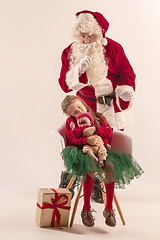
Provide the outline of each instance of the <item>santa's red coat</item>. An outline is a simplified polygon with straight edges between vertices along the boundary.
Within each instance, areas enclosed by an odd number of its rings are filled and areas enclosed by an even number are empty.
[[[126,85],[131,86],[135,91],[135,74],[132,67],[129,62],[127,58],[121,45],[118,43],[114,41],[109,38],[107,38],[107,44],[108,45],[104,46],[105,50],[105,58],[107,63],[108,61],[108,74],[106,77],[112,82],[113,88],[114,89],[118,86]],[[59,81],[59,83],[61,87],[64,92],[68,93],[72,91],[69,87],[66,82],[66,73],[68,72],[69,68],[69,54],[71,50],[71,44],[63,51],[61,59],[62,59],[62,66]],[[92,97],[95,96],[95,92],[93,87],[91,86],[87,86],[83,88],[82,87],[81,92],[88,96]],[[93,110],[96,110],[96,103],[84,97],[77,92],[77,95],[83,99]],[[79,78],[79,82],[83,83],[87,83],[88,81],[86,73],[85,73]],[[120,100],[120,104],[122,109],[126,109],[128,106],[128,102],[124,102],[123,100]],[[120,111],[116,103],[114,103],[115,111],[115,112],[119,112]]]
[[[116,93],[116,98],[113,99],[113,105],[114,109],[115,117],[113,116],[110,121],[111,126],[118,129],[122,129],[128,126],[132,123],[132,117],[130,117],[129,111],[131,107],[132,103],[128,101],[123,101],[118,95],[123,91],[128,91],[135,92],[135,74],[131,65],[123,50],[122,46],[118,43],[109,38],[105,38],[107,39],[107,44],[104,48],[104,54],[106,62],[108,66],[108,72],[106,78],[106,87],[107,85],[107,81],[111,81],[111,84]],[[69,56],[71,52],[71,47],[73,43],[63,50],[61,58],[62,60],[62,66],[60,74],[59,83],[63,91],[67,93],[78,89],[71,89],[67,84],[66,78],[66,74],[70,71],[70,67]],[[95,111],[97,111],[97,105],[94,101],[87,98],[83,96],[78,92],[80,91],[87,96],[91,97],[95,97],[95,89],[91,86],[87,86],[79,88],[76,94],[83,100]],[[78,82],[82,85],[88,83],[87,74],[85,73],[79,77]],[[77,80],[74,75],[72,82],[73,82],[75,78],[75,83]],[[99,96],[104,94],[100,92]],[[116,122],[116,128],[115,126],[114,120]],[[104,116],[108,117],[107,115]],[[113,120],[113,125],[112,123]]]

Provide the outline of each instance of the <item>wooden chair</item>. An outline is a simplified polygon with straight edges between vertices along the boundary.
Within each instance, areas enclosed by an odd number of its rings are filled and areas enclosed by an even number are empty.
[[[114,131],[113,134],[111,144],[112,148],[116,148],[121,150],[127,153],[131,154],[132,150],[132,143],[131,138],[122,132],[116,131]],[[60,140],[61,144],[62,150],[67,146],[66,141],[66,126],[64,122],[55,132],[51,131],[51,133],[58,136]],[[74,226],[73,225],[74,220],[78,204],[82,189],[83,183],[81,183],[78,191],[77,194],[73,208],[73,209],[70,222],[70,227]],[[124,218],[118,201],[115,192],[114,195],[114,201],[121,219],[123,225],[125,225],[126,224]],[[104,204],[106,207],[106,196],[104,191],[105,187],[103,182],[101,182],[101,189],[103,190],[102,193]],[[74,182],[76,178],[76,176],[73,176],[70,181],[67,187],[67,189],[70,189]]]

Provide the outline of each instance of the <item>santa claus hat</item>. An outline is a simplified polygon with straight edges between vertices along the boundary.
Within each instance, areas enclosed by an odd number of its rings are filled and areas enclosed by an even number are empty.
[[[94,20],[95,18],[97,23],[98,21],[98,23],[101,28],[102,33],[103,37],[102,42],[103,45],[107,45],[107,39],[105,38],[105,34],[108,29],[109,25],[108,21],[105,18],[101,13],[97,12],[96,12],[85,10],[81,11],[76,13],[77,19],[81,16],[80,22],[81,20],[83,23],[83,19],[82,15],[83,15],[85,19],[85,15],[87,14],[91,14],[94,18]]]
[[[76,116],[76,120],[77,120],[82,117],[86,117],[90,119],[92,126],[94,123],[94,121],[92,116],[90,112],[86,112],[88,113],[83,113],[79,114]]]

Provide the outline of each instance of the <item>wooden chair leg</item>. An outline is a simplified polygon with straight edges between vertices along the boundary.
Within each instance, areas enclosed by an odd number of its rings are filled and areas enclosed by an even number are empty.
[[[74,220],[77,208],[80,196],[83,184],[84,183],[81,183],[76,197],[73,209],[70,223],[70,227],[72,227]]]
[[[125,225],[126,224],[121,210],[119,203],[115,194],[114,192],[114,200],[119,214],[123,225]]]
[[[67,187],[67,189],[70,189],[72,186],[76,178],[76,176],[72,176],[72,177]]]
[[[81,183],[76,197],[72,213],[71,217],[70,226],[71,228],[73,225],[73,224],[77,208],[80,196],[82,189],[83,183]],[[120,206],[115,193],[114,194],[114,201],[116,206],[121,219],[123,225],[126,225],[126,223],[123,216]],[[76,176],[73,176],[70,181],[67,187],[67,189],[70,189],[74,182],[76,178]],[[104,200],[104,204],[106,207],[106,201],[107,201],[105,192],[102,192],[103,202]],[[100,184],[102,189],[104,190],[104,182],[101,182]]]
[[[121,219],[123,225],[125,225],[126,224],[121,210],[120,206],[115,193],[114,194],[114,201],[116,206]],[[105,192],[102,192],[103,202],[104,200],[104,204],[106,207],[106,201],[107,201]],[[104,190],[104,183],[103,180],[100,184],[102,189]]]
[[[102,190],[102,194],[104,205],[105,207],[106,205],[106,195],[104,191],[104,182],[102,181],[101,180],[100,185]]]

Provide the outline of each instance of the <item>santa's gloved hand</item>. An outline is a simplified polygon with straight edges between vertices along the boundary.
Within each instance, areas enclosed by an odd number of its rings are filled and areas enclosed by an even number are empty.
[[[92,61],[90,57],[87,55],[88,51],[87,49],[84,56],[84,57],[80,62],[78,68],[79,74],[83,74],[89,67]]]
[[[88,69],[91,63],[91,58],[89,56],[85,56],[80,62],[78,68],[79,73],[82,74]]]
[[[132,101],[133,100],[133,96],[134,96],[133,92],[129,91],[122,91],[119,95],[120,98],[124,101]]]

